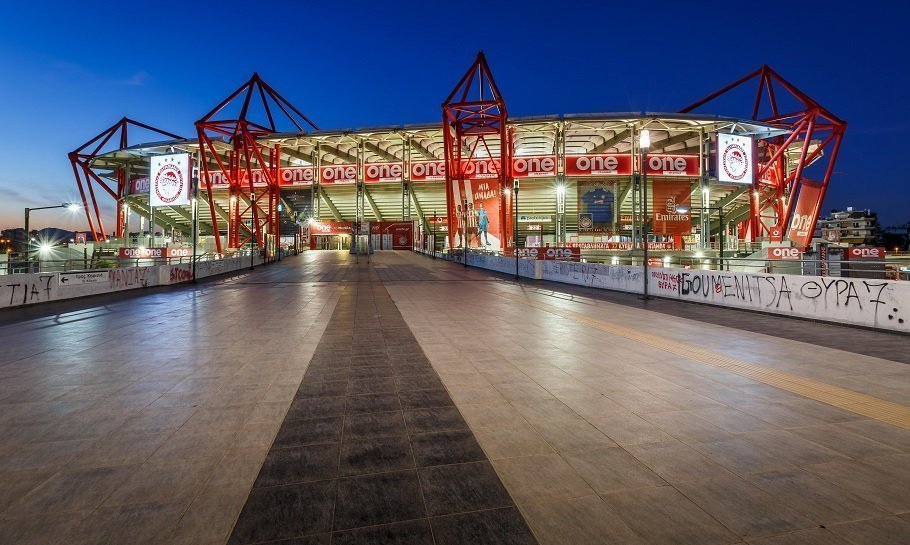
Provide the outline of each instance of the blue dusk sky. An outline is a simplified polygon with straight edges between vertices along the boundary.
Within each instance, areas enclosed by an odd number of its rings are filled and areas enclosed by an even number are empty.
[[[125,115],[180,135],[193,136],[193,124],[255,71],[324,129],[438,121],[441,103],[480,49],[485,51],[511,116],[597,112],[674,112],[766,63],[850,124],[823,210],[848,206],[877,210],[885,226],[910,221],[908,137],[910,133],[910,40],[906,25],[908,10],[902,2],[828,2],[749,3],[724,1],[574,2],[398,2],[394,1],[298,2],[46,2],[5,2],[0,19],[0,228],[21,226],[23,209],[75,200],[78,194],[66,154]],[[34,214],[31,225],[83,229],[86,220],[60,209]],[[748,117],[754,86],[736,104],[708,112]],[[102,197],[106,210],[113,211],[113,201]]]

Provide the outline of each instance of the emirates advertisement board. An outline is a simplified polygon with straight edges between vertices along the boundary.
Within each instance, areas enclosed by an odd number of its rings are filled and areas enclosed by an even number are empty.
[[[190,203],[191,177],[191,166],[190,155],[186,153],[173,154],[154,156],[150,158],[150,206],[175,206],[186,205]]]
[[[666,235],[686,235],[691,233],[692,227],[691,204],[691,185],[686,182],[661,181],[655,180],[652,184],[652,194],[653,220],[652,233]],[[679,211],[681,207],[685,211]]]
[[[807,247],[812,239],[818,212],[821,205],[822,185],[812,182],[802,181],[796,204],[792,214],[789,228],[786,237],[800,247]]]

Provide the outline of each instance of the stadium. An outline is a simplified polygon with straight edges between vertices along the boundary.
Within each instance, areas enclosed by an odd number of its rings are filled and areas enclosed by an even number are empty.
[[[222,255],[253,246],[271,256],[280,248],[349,249],[356,234],[374,249],[406,249],[508,253],[546,247],[563,249],[569,257],[599,259],[611,255],[629,256],[646,247],[657,255],[766,255],[769,247],[792,247],[797,256],[811,245],[814,228],[847,125],[766,65],[674,113],[562,114],[513,118],[481,52],[442,103],[440,123],[333,130],[322,129],[256,73],[194,124],[198,133],[189,139],[125,117],[69,155],[93,239],[113,248],[190,247],[195,240],[199,252]],[[103,218],[101,202],[116,201],[116,218]],[[746,115],[729,115],[714,110],[722,106]],[[149,141],[133,141],[140,131]]]

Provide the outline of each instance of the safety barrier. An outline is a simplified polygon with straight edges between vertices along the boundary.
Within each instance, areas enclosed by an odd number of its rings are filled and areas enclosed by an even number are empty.
[[[648,291],[651,296],[757,311],[802,318],[910,333],[910,282],[884,279],[850,278],[735,271],[699,270],[658,267],[648,269]],[[572,262],[518,259],[518,274],[523,277],[640,294],[644,292],[643,267]],[[515,275],[516,259],[509,257],[468,253],[467,265]]]
[[[168,285],[192,281],[192,263],[180,263],[171,265],[119,268],[78,271],[18,274],[5,276],[0,284],[0,308],[15,307],[141,288]],[[196,277],[203,278],[239,270],[250,267],[251,263],[255,265],[262,263],[261,256],[255,255],[251,257],[235,257],[197,262]]]

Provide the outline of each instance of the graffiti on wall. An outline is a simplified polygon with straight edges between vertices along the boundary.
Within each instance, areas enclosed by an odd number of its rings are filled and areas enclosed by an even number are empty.
[[[898,328],[905,323],[899,298],[894,289],[894,282],[878,280],[711,271],[677,271],[671,270],[650,271],[650,283],[656,295],[673,296],[681,299],[751,308],[781,313],[789,313],[809,317],[843,318],[855,323],[873,323],[890,322]]]
[[[27,274],[8,277],[8,280],[0,284],[0,300],[3,306],[17,306],[48,301],[52,299],[53,292],[56,285],[53,281],[54,275]]]

